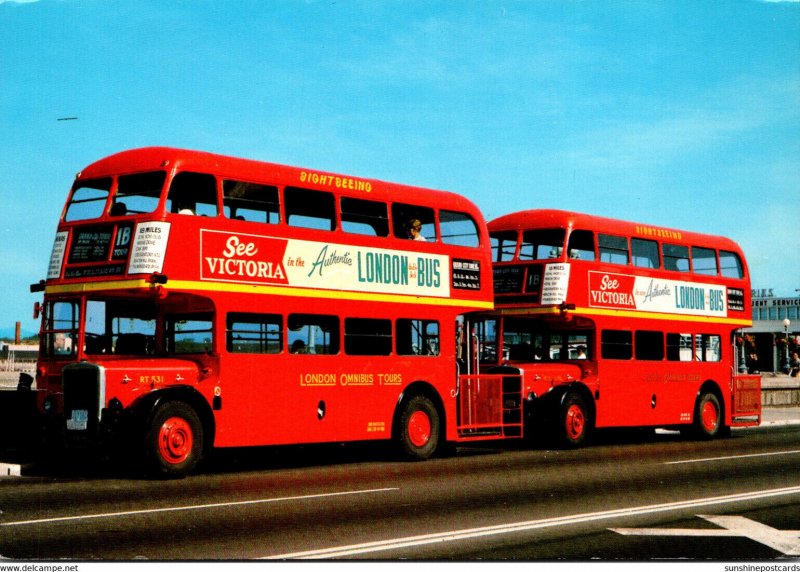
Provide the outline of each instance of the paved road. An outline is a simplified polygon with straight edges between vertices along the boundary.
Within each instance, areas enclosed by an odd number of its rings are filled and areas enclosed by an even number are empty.
[[[394,462],[373,447],[318,447],[242,450],[220,454],[198,474],[179,481],[130,480],[121,474],[79,464],[66,471],[42,469],[36,477],[0,479],[0,554],[11,559],[251,559],[255,558],[497,560],[675,559],[758,560],[793,557],[800,525],[800,425],[776,425],[766,428],[737,430],[731,438],[708,442],[685,441],[672,432],[653,435],[613,432],[603,434],[594,446],[576,451],[528,450],[508,445],[461,448],[454,456],[421,463]]]

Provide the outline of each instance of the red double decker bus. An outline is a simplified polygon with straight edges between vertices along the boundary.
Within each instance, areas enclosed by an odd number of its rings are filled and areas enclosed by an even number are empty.
[[[740,329],[751,324],[751,292],[747,266],[742,251],[733,241],[719,237],[556,210],[529,210],[504,216],[488,223],[492,242],[496,310],[479,325],[485,340],[480,359],[493,371],[523,374],[530,433],[543,433],[570,447],[583,444],[594,428],[619,427],[676,427],[706,437],[717,436],[733,426],[757,425],[760,421],[760,377],[748,375],[737,343]]]
[[[211,448],[392,439],[410,459],[427,459],[443,441],[521,436],[521,381],[511,376],[477,376],[475,345],[467,335],[471,313],[492,308],[491,249],[483,217],[471,202],[456,194],[198,152],[166,148],[146,148],[121,152],[89,165],[77,176],[59,222],[46,280],[31,289],[44,291],[40,356],[36,377],[37,400],[50,431],[71,446],[102,444],[137,452],[153,471],[167,475],[185,475]]]

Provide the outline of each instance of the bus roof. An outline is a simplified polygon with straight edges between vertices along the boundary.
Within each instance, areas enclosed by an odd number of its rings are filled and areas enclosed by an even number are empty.
[[[75,178],[82,180],[121,174],[155,170],[184,171],[202,172],[219,176],[283,186],[294,186],[340,192],[344,194],[361,196],[368,198],[442,206],[478,213],[478,209],[469,199],[452,192],[435,190],[361,177],[357,177],[309,169],[186,149],[155,146],[121,151],[94,162],[83,169]]]
[[[508,231],[556,228],[570,229],[577,228],[627,236],[659,239],[668,242],[699,246],[711,246],[741,253],[740,247],[732,240],[725,237],[658,226],[650,224],[639,223],[563,210],[553,209],[531,209],[516,212],[499,217],[488,222],[489,233]]]

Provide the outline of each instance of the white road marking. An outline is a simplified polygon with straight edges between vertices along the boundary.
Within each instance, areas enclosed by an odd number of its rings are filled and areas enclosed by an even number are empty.
[[[281,497],[231,502],[195,505],[126,511],[69,516],[0,523],[0,526],[6,527],[74,521],[93,519],[111,518],[138,515],[209,509],[292,501],[336,497],[340,496],[370,494],[384,492],[396,491],[400,488],[395,487],[391,488],[385,488],[358,490],[295,496]]]
[[[266,559],[326,559],[351,556],[376,552],[491,536],[585,523],[616,518],[672,511],[774,497],[800,494],[800,486],[791,487],[696,499],[589,513],[481,527],[390,539],[364,543],[303,551],[263,557]]]
[[[671,536],[694,537],[742,537],[750,539],[770,547],[788,556],[800,556],[800,531],[794,530],[779,530],[741,516],[721,516],[699,515],[697,516],[724,528],[716,529],[689,529],[667,528],[614,528],[608,529],[626,536]]]
[[[763,453],[749,454],[728,456],[714,457],[666,462],[662,464],[669,465],[696,463],[709,462],[725,460],[751,458],[757,457],[774,456],[800,454],[800,450],[790,450],[786,451]]]

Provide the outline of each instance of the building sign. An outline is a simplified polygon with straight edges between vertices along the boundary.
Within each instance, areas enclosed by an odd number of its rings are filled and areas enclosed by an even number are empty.
[[[663,313],[716,317],[726,317],[729,310],[744,311],[744,293],[740,290],[717,285],[642,277],[620,274],[589,271],[589,303],[590,307],[622,309]]]
[[[271,237],[238,233],[201,230],[200,277],[203,280],[364,292],[449,297],[451,286],[451,270],[447,256]],[[458,271],[457,287],[472,289],[479,276],[479,268],[474,268],[474,262],[461,260],[452,272]]]

